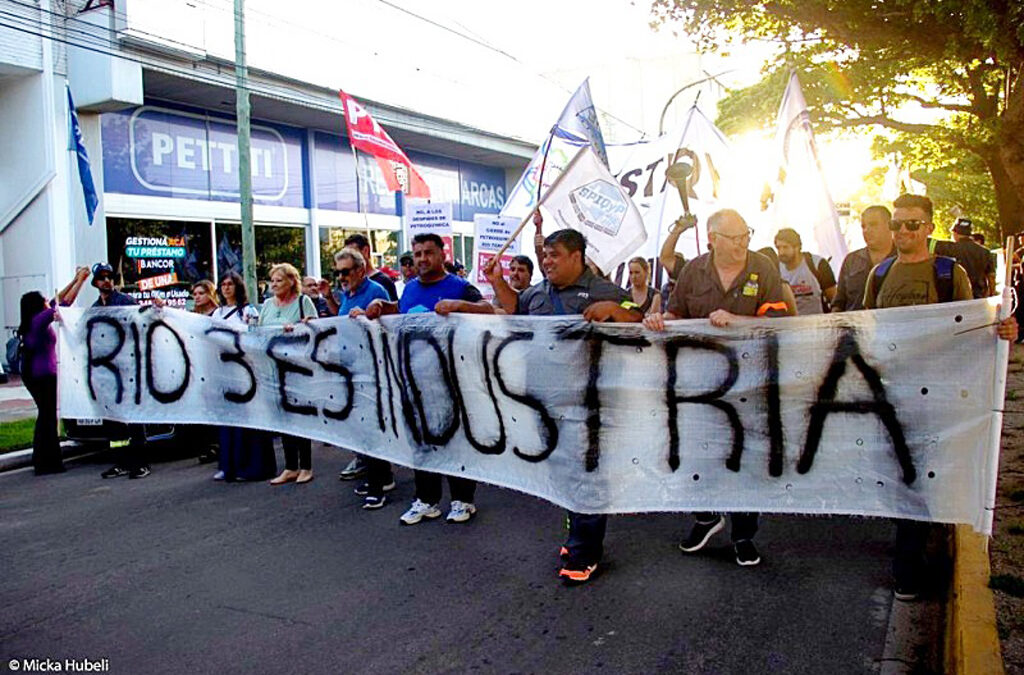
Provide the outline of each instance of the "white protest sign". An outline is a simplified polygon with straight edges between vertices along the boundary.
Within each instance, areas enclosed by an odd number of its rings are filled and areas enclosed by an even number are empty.
[[[486,214],[477,214],[474,219],[474,244],[472,264],[473,272],[472,282],[481,292],[486,299],[491,299],[495,294],[483,271],[484,267],[511,236],[519,225],[519,219]],[[519,251],[519,240],[517,237],[501,256],[502,272],[507,276],[509,265]]]
[[[423,314],[387,317],[378,322],[337,317],[298,325],[290,334],[273,327],[247,332],[243,327],[178,310],[62,309],[59,403],[64,417],[105,418],[130,422],[248,426],[317,439],[411,467],[481,480],[530,493],[577,512],[739,511],[854,514],[970,524],[987,530],[1001,423],[993,385],[1006,366],[996,360],[995,298],[937,305],[777,319],[745,319],[721,330],[702,320],[671,322],[668,332],[652,333],[635,324],[591,324],[577,318]]]
[[[445,258],[448,262],[453,260],[452,212],[452,202],[432,202],[428,200],[407,200],[403,222],[405,231],[405,240],[411,250],[412,238],[417,235],[429,233],[439,235],[444,242]]]

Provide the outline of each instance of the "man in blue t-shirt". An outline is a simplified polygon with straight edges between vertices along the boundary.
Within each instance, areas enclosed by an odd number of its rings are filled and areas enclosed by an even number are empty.
[[[444,315],[454,312],[475,313],[494,313],[494,308],[483,299],[480,291],[463,278],[447,273],[444,268],[443,240],[437,234],[417,234],[413,239],[413,256],[418,276],[406,284],[399,302],[375,299],[364,309],[355,309],[349,312],[350,317],[363,316],[373,320],[387,314],[435,312]],[[439,504],[442,493],[442,476],[431,472],[415,470],[416,494],[412,505],[401,517],[401,523],[408,525],[416,524],[425,519],[437,519],[441,514]],[[448,476],[452,502],[446,521],[456,523],[467,522],[475,513],[474,496],[477,482],[454,476]],[[375,463],[369,468],[364,508],[377,508],[384,505],[383,488],[391,470],[386,462]],[[386,472],[382,473],[381,464],[386,466]]]

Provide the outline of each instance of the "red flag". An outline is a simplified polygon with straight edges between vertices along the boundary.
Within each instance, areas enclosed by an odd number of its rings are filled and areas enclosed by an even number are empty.
[[[342,91],[339,91],[351,146],[374,156],[383,174],[389,190],[405,192],[408,196],[416,198],[430,198],[430,191],[425,181],[416,170],[407,156],[380,125],[376,122],[359,102]]]

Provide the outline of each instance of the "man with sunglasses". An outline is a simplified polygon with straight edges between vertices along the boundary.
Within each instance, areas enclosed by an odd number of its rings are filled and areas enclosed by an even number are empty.
[[[884,308],[973,299],[973,295],[966,271],[952,259],[933,256],[929,250],[929,238],[934,228],[932,221],[933,209],[931,200],[926,196],[903,194],[894,203],[893,217],[889,225],[897,253],[895,261],[886,260],[875,267],[869,276],[863,304],[866,309]],[[924,553],[930,525],[921,521],[896,520],[896,550],[893,565],[894,595],[897,600],[910,601],[920,596],[924,574]],[[1016,340],[1018,331],[1016,320],[1012,316],[998,324],[996,333],[1000,339]],[[951,279],[943,281],[946,274],[943,268],[952,270]]]
[[[788,315],[778,266],[765,256],[748,249],[752,232],[738,211],[725,208],[711,215],[707,221],[711,251],[692,260],[683,268],[668,303],[667,312],[648,315],[643,321],[646,328],[663,332],[666,320],[692,318],[708,318],[714,327],[727,327],[739,316],[780,317]],[[758,528],[758,513],[733,513],[731,533],[736,563],[742,566],[756,566],[762,559],[752,540]],[[689,535],[679,546],[684,553],[694,553],[702,549],[715,534],[724,528],[725,518],[720,514],[696,513],[696,522]]]

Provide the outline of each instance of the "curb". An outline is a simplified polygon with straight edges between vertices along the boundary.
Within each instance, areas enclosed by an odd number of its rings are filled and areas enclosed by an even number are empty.
[[[1,473],[32,466],[32,448],[29,448],[0,454],[0,473]],[[62,457],[65,460],[95,453],[97,449],[65,441],[61,443]]]
[[[966,525],[956,525],[952,539],[953,571],[948,608],[948,618],[945,639],[945,670],[949,673],[972,675],[976,674],[1001,675],[1004,671],[997,628],[993,592],[989,589],[990,567],[988,552],[988,537],[978,533]]]

